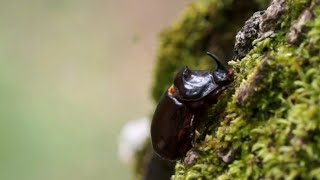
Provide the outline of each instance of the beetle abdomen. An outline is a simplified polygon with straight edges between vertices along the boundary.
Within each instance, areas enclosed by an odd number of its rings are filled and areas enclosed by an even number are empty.
[[[194,116],[186,106],[173,97],[168,95],[168,92],[165,92],[160,101],[158,105],[154,114],[151,126],[151,132],[152,144],[154,149],[157,154],[166,159],[174,160],[183,157],[186,153],[192,146],[192,142],[194,137],[194,131],[192,123]]]

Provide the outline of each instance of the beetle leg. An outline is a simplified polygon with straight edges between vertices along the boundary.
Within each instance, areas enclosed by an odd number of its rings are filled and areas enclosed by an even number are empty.
[[[196,146],[195,145],[196,136],[195,138],[196,135],[195,120],[196,119],[195,115],[193,115],[191,120],[190,123],[190,132],[191,130],[190,134],[191,142],[192,147]]]

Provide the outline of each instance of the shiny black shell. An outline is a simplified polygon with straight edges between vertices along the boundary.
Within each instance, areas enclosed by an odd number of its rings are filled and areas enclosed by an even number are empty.
[[[208,71],[190,70],[186,67],[182,68],[177,74],[171,87],[163,94],[155,111],[151,126],[151,139],[154,151],[162,158],[170,160],[175,160],[183,158],[187,152],[193,147],[195,136],[195,130],[207,112],[207,111],[213,104],[217,103],[219,95],[222,93],[233,80],[233,76],[231,72],[226,69],[218,59],[217,57],[209,53],[208,54],[217,62],[217,68],[214,72]]]
[[[166,159],[174,160],[184,155],[192,146],[192,141],[194,137],[194,130],[192,124],[194,117],[193,113],[188,109],[186,105],[180,102],[176,99],[174,97],[170,96],[166,93],[162,97],[156,109],[155,114],[151,127],[152,141],[153,147],[156,153],[162,157]]]

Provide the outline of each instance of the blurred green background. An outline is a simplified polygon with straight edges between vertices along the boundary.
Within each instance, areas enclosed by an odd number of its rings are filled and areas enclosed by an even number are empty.
[[[123,164],[118,160],[117,151],[117,140],[121,126],[127,121],[149,115],[154,110],[150,98],[149,91],[155,54],[157,47],[157,33],[171,24],[191,0],[173,2],[168,0],[161,1],[151,0],[126,1],[106,0],[33,0],[26,1],[8,0],[0,0],[0,143],[0,180],[68,180],[133,179],[130,166]]]

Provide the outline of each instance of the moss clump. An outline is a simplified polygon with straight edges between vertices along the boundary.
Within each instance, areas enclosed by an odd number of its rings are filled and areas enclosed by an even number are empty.
[[[232,88],[219,103],[212,108],[206,123],[209,129],[206,133],[206,137],[200,142],[196,144],[195,150],[199,153],[199,157],[190,166],[178,161],[176,168],[176,172],[172,179],[275,179],[320,179],[320,46],[320,10],[318,1],[306,1],[288,0],[286,9],[282,17],[283,21],[277,23],[274,36],[257,43],[249,53],[240,61],[229,62],[235,72],[235,81]],[[194,60],[203,57],[199,54],[204,43],[210,47],[206,38],[213,32],[214,24],[208,20],[207,16],[187,15],[185,19],[181,21],[170,30],[162,35],[162,46],[160,50],[154,90],[154,98],[157,99],[162,91],[171,81],[173,74],[183,66],[190,63],[197,64]],[[305,24],[309,31],[303,33],[303,40],[298,44],[292,45],[287,42],[287,34],[290,27],[299,16],[307,7],[315,15],[313,20]],[[186,44],[182,41],[170,41],[177,33],[177,37],[185,35],[187,31],[181,26],[187,21],[193,21],[188,18],[194,19],[194,26],[187,30],[191,36],[195,32],[195,38],[190,42],[186,39]],[[202,4],[203,14],[208,7],[215,8],[219,11],[218,1],[201,1],[194,4]],[[201,33],[201,28],[210,29]],[[228,0],[229,6],[233,2]]]

